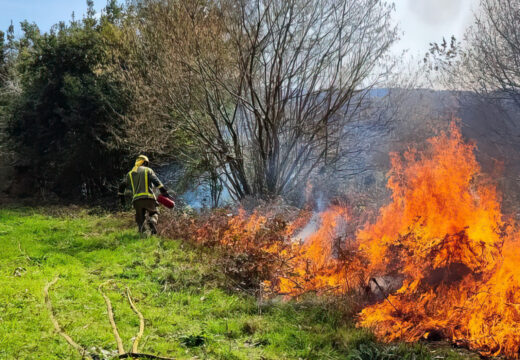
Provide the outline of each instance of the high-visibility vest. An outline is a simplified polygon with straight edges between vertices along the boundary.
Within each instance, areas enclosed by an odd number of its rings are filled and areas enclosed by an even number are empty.
[[[133,200],[143,198],[147,198],[156,199],[155,195],[152,190],[152,183],[156,183],[159,188],[163,187],[162,182],[161,184],[154,172],[149,168],[144,166],[140,166],[136,171],[131,170],[128,174],[129,182],[130,182],[133,194]],[[152,182],[150,182],[150,178],[152,178]]]

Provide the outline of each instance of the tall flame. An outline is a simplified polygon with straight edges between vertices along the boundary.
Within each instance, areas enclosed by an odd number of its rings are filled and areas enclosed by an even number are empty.
[[[379,220],[358,233],[358,242],[370,262],[370,271],[375,276],[395,269],[405,275],[403,286],[385,301],[363,309],[360,318],[360,325],[374,328],[376,334],[387,340],[401,339],[414,341],[434,331],[444,337],[463,342],[485,354],[504,354],[509,357],[518,358],[520,346],[520,271],[518,267],[520,257],[516,234],[504,223],[495,187],[479,181],[480,169],[474,154],[474,146],[464,143],[457,127],[452,125],[450,134],[443,133],[429,141],[429,149],[422,153],[412,150],[406,152],[403,158],[393,155],[389,186],[393,193],[392,202],[381,210]]]
[[[318,291],[329,288],[344,292],[359,286],[361,278],[366,281],[397,273],[402,281],[399,289],[378,303],[366,306],[360,314],[359,325],[372,328],[379,337],[388,341],[398,340],[415,341],[424,337],[440,337],[461,343],[486,355],[502,354],[510,358],[519,358],[520,344],[520,249],[514,228],[504,221],[497,192],[493,184],[485,182],[474,153],[476,146],[464,142],[457,126],[452,124],[449,132],[430,139],[423,150],[411,149],[402,156],[391,154],[391,170],[388,185],[392,193],[391,203],[381,209],[377,221],[366,225],[358,232],[354,241],[358,251],[350,258],[341,258],[332,252],[333,234],[339,218],[348,219],[346,210],[334,206],[323,213],[321,226],[300,248],[299,256],[292,258],[293,271],[289,277],[280,279],[280,292],[296,295],[311,290]],[[344,237],[342,248],[349,248]]]
[[[199,227],[195,232],[197,239],[213,239],[236,252],[261,253],[251,259],[280,264],[272,279],[264,281],[264,286],[287,296],[296,296],[309,291],[320,293],[344,293],[361,288],[371,281],[378,285],[380,293],[391,292],[376,303],[369,303],[360,313],[358,325],[370,328],[383,340],[415,341],[421,338],[439,337],[460,343],[485,355],[501,355],[516,359],[520,357],[520,246],[516,226],[507,222],[501,211],[499,198],[495,186],[484,178],[475,156],[475,146],[464,142],[459,128],[453,123],[449,131],[429,140],[424,150],[410,149],[402,155],[392,154],[388,186],[392,193],[391,203],[381,209],[376,222],[364,225],[356,234],[349,237],[341,229],[353,218],[345,207],[335,205],[320,214],[318,229],[301,242],[294,240],[294,233],[309,221],[311,213],[305,212],[290,224],[272,222],[273,215],[256,212],[249,215],[242,211],[236,216]],[[392,289],[383,289],[376,279],[395,278]]]
[[[503,241],[501,230],[504,226],[494,186],[486,186],[475,183],[480,172],[480,168],[474,156],[474,146],[463,143],[459,129],[452,123],[450,135],[443,133],[439,136],[429,140],[429,149],[420,153],[415,150],[408,150],[401,159],[397,154],[392,154],[392,171],[387,185],[392,191],[392,202],[381,210],[378,221],[359,233],[358,240],[370,259],[372,268],[386,270],[395,257],[385,253],[394,245],[412,251],[399,255],[407,258],[400,259],[404,266],[403,271],[409,275],[425,274],[430,267],[437,268],[456,262],[466,265],[472,270],[489,270],[495,266],[500,247]]]

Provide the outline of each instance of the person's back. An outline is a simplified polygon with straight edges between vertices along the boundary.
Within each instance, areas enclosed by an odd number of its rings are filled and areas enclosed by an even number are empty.
[[[149,162],[148,158],[141,154],[137,159],[134,167],[124,178],[119,188],[119,194],[122,205],[125,202],[124,191],[129,185],[132,190],[132,201],[136,214],[136,221],[139,228],[139,232],[144,232],[144,224],[147,212],[149,216],[148,224],[153,235],[157,232],[157,227],[158,215],[156,198],[152,188],[155,187],[160,190],[163,195],[170,197],[166,189],[152,169],[147,166]]]
[[[160,189],[164,187],[152,169],[143,165],[138,167],[135,171],[133,170],[128,173],[129,181],[132,189],[133,195],[133,201],[140,199],[146,198],[155,199],[155,195],[152,188],[154,186]]]

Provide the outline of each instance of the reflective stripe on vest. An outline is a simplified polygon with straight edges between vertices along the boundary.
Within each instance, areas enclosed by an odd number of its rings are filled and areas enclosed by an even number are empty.
[[[133,179],[132,174],[134,172],[130,171],[128,174],[128,176],[130,177],[131,187],[132,185],[133,199],[134,199],[138,197],[146,195],[146,196],[150,196],[154,198],[156,197],[151,193],[147,190],[149,190],[148,183],[148,171],[146,168],[145,173],[145,192],[136,194],[135,192],[135,188]]]
[[[128,175],[130,179],[132,189],[132,193],[135,194],[135,189],[132,175],[132,171],[131,170],[128,174]]]

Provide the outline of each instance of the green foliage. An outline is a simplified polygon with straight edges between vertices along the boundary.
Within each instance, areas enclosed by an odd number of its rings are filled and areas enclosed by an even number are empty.
[[[81,21],[73,21],[68,25],[61,23],[55,26],[49,33],[41,34],[37,26],[26,22],[21,23],[23,35],[16,43],[17,56],[16,68],[21,80],[22,90],[12,109],[9,132],[16,145],[16,149],[22,160],[22,164],[31,170],[31,175],[40,188],[53,191],[60,196],[72,199],[79,197],[82,189],[84,195],[98,195],[108,189],[106,185],[121,176],[121,164],[127,152],[119,138],[123,127],[122,119],[128,107],[129,101],[120,83],[113,78],[107,69],[115,60],[109,47],[110,41],[117,29],[114,24],[123,14],[115,4],[110,4],[110,11],[98,21],[90,2],[86,18]]]
[[[184,345],[188,347],[198,347],[204,345],[206,341],[204,334],[200,334],[196,335],[190,334],[192,335],[183,336],[179,338],[180,342]]]
[[[7,104],[7,100],[4,94],[7,81],[8,68],[7,49],[5,38],[5,33],[0,30],[0,122],[6,114],[6,110],[5,108]],[[0,125],[4,124],[1,121]]]
[[[363,343],[346,358],[349,360],[383,360],[404,359],[431,360],[430,352],[423,347],[419,347],[410,349],[387,347],[375,344],[376,343]]]
[[[11,25],[7,33],[0,31],[0,166],[10,161],[10,153],[7,145],[8,139],[6,132],[7,124],[13,101],[16,95],[17,86],[14,68],[13,53],[13,41],[14,31],[12,25]]]
[[[4,73],[5,75],[6,65],[6,61],[7,61],[6,57],[6,53],[5,34],[3,31],[0,31],[0,75],[1,77]],[[0,82],[1,80],[3,85],[3,79],[4,78],[0,77]]]
[[[366,342],[364,341],[359,344],[357,348],[351,351],[347,358],[349,360],[423,360],[446,359],[456,360],[457,359],[468,359],[470,358],[477,359],[477,356],[468,354],[464,355],[445,349],[437,350],[433,350],[421,344],[409,345],[404,344],[392,345],[381,345],[374,342]]]

